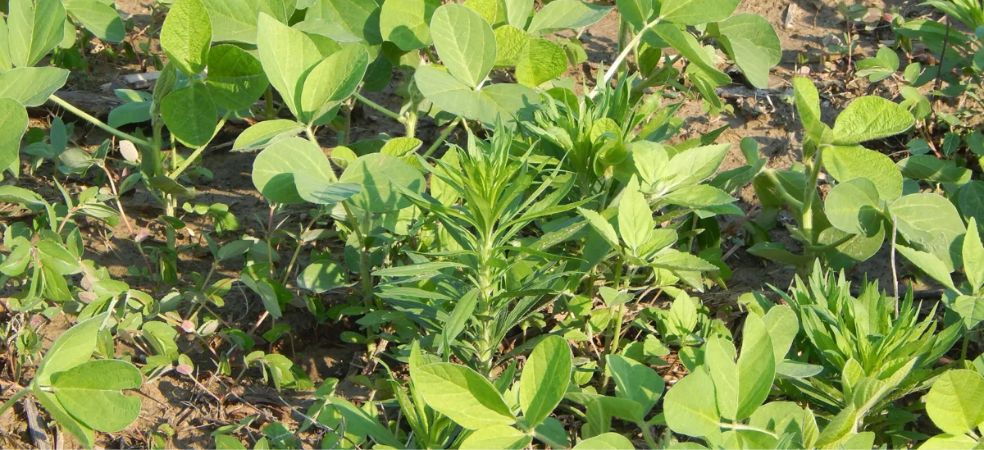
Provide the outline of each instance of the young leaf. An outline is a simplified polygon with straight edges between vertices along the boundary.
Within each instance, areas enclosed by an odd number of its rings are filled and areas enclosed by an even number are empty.
[[[245,130],[237,137],[232,147],[233,151],[249,151],[261,149],[281,139],[296,136],[305,129],[304,125],[292,120],[280,119],[275,119],[256,123]]]
[[[664,384],[662,377],[653,369],[632,359],[619,355],[606,355],[607,368],[616,384],[616,396],[632,400],[642,406],[642,416],[639,420],[644,420],[645,416],[658,401],[663,392]]]
[[[638,256],[638,250],[648,243],[656,226],[649,203],[639,189],[638,183],[632,180],[623,191],[618,209],[618,228],[619,234],[629,249]]]
[[[435,10],[441,3],[437,0],[391,0],[383,3],[380,14],[380,32],[383,38],[395,44],[403,51],[411,51],[428,46],[431,42],[429,24]]]
[[[847,233],[871,236],[878,232],[881,227],[881,219],[879,213],[878,193],[876,187],[867,178],[856,178],[836,185],[828,194],[824,202],[824,211],[831,224],[838,229]]]
[[[307,72],[325,57],[312,39],[303,32],[287,26],[267,14],[261,13],[258,22],[257,48],[260,61],[271,85],[280,93],[283,100],[295,117],[300,117],[300,110],[296,101],[303,78]]]
[[[399,158],[388,155],[375,153],[360,157],[355,162],[350,164],[339,178],[340,182],[358,185],[362,187],[361,192],[353,197],[350,202],[362,210],[375,213],[391,212],[410,206],[411,202],[399,192],[404,189],[419,193],[424,191],[425,181],[420,171]]]
[[[126,28],[113,3],[97,0],[63,0],[63,4],[68,13],[77,20],[96,36],[103,40],[116,43],[122,42],[125,37]]]
[[[210,141],[215,131],[218,112],[207,87],[202,83],[194,83],[189,86],[173,91],[164,98],[160,106],[161,116],[168,128],[178,140],[189,147],[196,147],[204,145]]]
[[[51,386],[52,376],[56,373],[65,371],[77,366],[89,360],[96,347],[97,334],[107,317],[107,312],[78,323],[62,334],[52,345],[45,355],[32,383],[35,386]]]
[[[833,146],[823,150],[822,161],[825,169],[838,181],[842,183],[857,178],[864,178],[870,181],[877,190],[878,198],[887,201],[895,200],[902,195],[903,187],[903,176],[894,162],[887,155],[859,146]]]
[[[601,215],[594,211],[582,208],[578,208],[579,213],[584,217],[595,231],[613,248],[620,248],[618,236],[613,226]]]
[[[468,435],[461,444],[460,449],[466,450],[511,449],[520,450],[525,448],[531,443],[532,439],[530,435],[510,426],[498,425],[480,429]]]
[[[796,313],[787,305],[776,305],[769,309],[763,318],[765,324],[773,346],[776,367],[785,359],[799,330],[799,325]]]
[[[659,24],[654,28],[658,36],[665,41],[682,55],[687,58],[688,61],[702,69],[713,83],[717,85],[729,84],[732,80],[728,75],[717,68],[702,46],[693,35],[677,26],[666,22]],[[681,0],[680,4],[688,3],[687,0]]]
[[[492,68],[496,59],[495,50],[495,37],[491,27],[480,15],[465,6],[454,4],[441,6],[435,11],[431,21],[431,34],[439,55],[450,73],[456,78],[472,88],[478,87],[484,80]]]
[[[945,264],[948,272],[953,270],[958,260],[956,241],[967,231],[956,208],[943,196],[930,193],[917,193],[904,196],[890,205],[890,212],[896,221],[899,234],[917,249],[933,254]]]
[[[719,423],[720,419],[714,395],[708,395],[714,391],[715,386],[705,369],[697,369],[683,378],[667,391],[664,402],[664,412],[667,425],[674,432],[696,437],[715,436],[720,433]]]
[[[523,85],[534,87],[556,78],[564,73],[568,65],[568,60],[566,54],[562,48],[548,40],[540,38],[529,38],[521,51],[517,54],[515,62],[516,68],[516,79]]]
[[[633,30],[637,32],[643,28],[649,22],[653,15],[654,9],[654,1],[650,0],[616,0],[616,6],[621,17],[632,26]]]
[[[525,422],[531,427],[535,427],[544,421],[562,400],[570,383],[573,364],[573,358],[570,348],[565,339],[555,335],[550,335],[541,340],[534,348],[523,369],[519,383],[519,402]]]
[[[752,85],[763,89],[768,87],[768,80],[769,70],[780,62],[781,56],[781,50],[779,38],[769,22],[761,16],[756,14],[737,14],[717,24],[717,29],[721,36],[724,47],[731,55],[738,66]]]
[[[953,291],[958,291],[954,284],[950,273],[950,269],[937,257],[933,254],[917,250],[901,245],[897,245],[896,248],[901,254],[918,268],[934,279]]]
[[[262,96],[268,85],[261,63],[253,55],[237,46],[233,45],[219,45],[212,48],[208,55],[208,75],[206,81],[206,85],[213,100],[218,107],[231,111],[236,111],[248,108]]]
[[[312,122],[320,118],[325,112],[353,94],[365,75],[369,62],[369,56],[365,48],[360,45],[350,45],[330,55],[311,69],[305,77],[299,100],[300,120],[307,122]]]
[[[63,6],[62,0],[10,0],[9,5],[9,12],[7,16],[7,42],[3,43],[9,46],[9,52],[11,63],[16,67],[26,67],[34,65],[58,45],[63,39],[65,27],[66,12]]]
[[[160,42],[161,46],[170,59],[180,69],[188,75],[194,75],[203,71],[207,64],[209,48],[212,37],[211,22],[207,11],[201,0],[175,0],[166,17],[161,30]]]
[[[56,373],[52,378],[52,385],[56,398],[69,413],[90,428],[99,431],[111,433],[124,429],[139,416],[141,404],[140,397],[123,395],[120,390],[140,388],[142,381],[140,371],[130,363],[118,360],[98,360],[85,363],[63,372]]]
[[[852,101],[836,119],[833,129],[834,145],[852,145],[871,140],[883,138],[899,134],[911,128],[914,124],[915,120],[911,113],[902,106],[884,98],[872,96],[865,96]]]
[[[740,420],[747,418],[767,399],[775,377],[775,362],[773,346],[765,324],[758,316],[752,314],[747,316],[744,324],[741,351],[737,361],[739,380],[739,393],[736,418]]]
[[[516,420],[501,395],[489,381],[470,368],[448,363],[434,363],[417,368],[410,374],[415,388],[429,406],[465,428],[475,430],[493,426],[504,426],[513,424]]]
[[[0,74],[0,98],[9,98],[17,101],[27,107],[36,107],[45,103],[49,97],[65,84],[69,75],[69,70],[53,67],[19,67]]]
[[[697,25],[712,22],[719,22],[729,17],[737,7],[740,0],[657,0],[660,19],[665,21],[683,25]]]
[[[9,45],[0,45],[0,72],[9,71],[12,67]],[[0,42],[9,43],[9,30],[5,19],[0,16]]]
[[[21,140],[28,127],[29,119],[26,109],[21,104],[14,100],[6,98],[0,98],[0,175],[5,170],[11,167],[16,168],[19,163],[19,153]]]
[[[593,4],[580,0],[556,0],[547,4],[535,14],[527,29],[530,34],[543,34],[566,29],[581,29],[589,26],[599,21],[607,15],[611,8],[601,5]]]
[[[810,79],[803,77],[795,77],[792,82],[794,89],[794,101],[798,115],[807,135],[814,143],[819,144],[829,127],[821,121],[821,115],[819,94],[814,84]]]
[[[508,25],[520,29],[525,29],[527,24],[534,9],[534,0],[503,0],[506,6],[507,20]]]
[[[984,249],[978,229],[976,219],[971,217],[968,224],[962,247],[962,253],[964,269],[972,293],[979,291],[984,285]],[[4,166],[0,163],[0,167]]]
[[[272,203],[299,203],[305,201],[298,192],[295,182],[295,174],[303,172],[311,176],[317,177],[326,184],[332,182],[334,177],[329,161],[320,148],[305,139],[294,137],[280,140],[272,144],[259,154],[254,161],[252,173],[252,180],[255,187]]]
[[[973,370],[948,370],[937,378],[926,397],[926,411],[935,425],[945,432],[954,435],[961,435],[973,430],[984,422],[984,378]]]

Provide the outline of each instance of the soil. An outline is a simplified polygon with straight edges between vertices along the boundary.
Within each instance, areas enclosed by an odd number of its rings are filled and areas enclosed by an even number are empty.
[[[682,140],[728,125],[718,141],[734,144],[724,169],[740,166],[744,162],[736,144],[747,136],[758,142],[771,167],[785,168],[797,161],[801,128],[787,99],[793,74],[809,74],[820,86],[824,118],[830,120],[850,99],[872,93],[893,97],[892,93],[851,76],[847,58],[826,53],[826,44],[842,39],[848,27],[834,0],[744,0],[739,10],[762,15],[776,28],[783,46],[782,63],[771,73],[769,89],[759,91],[737,84],[728,87],[723,97],[734,109],[733,115],[709,116],[699,101],[689,99],[679,113],[686,118]],[[303,421],[304,408],[314,401],[312,393],[279,392],[262,381],[260,372],[251,369],[240,379],[212,375],[217,364],[212,350],[190,341],[182,346],[198,345],[196,372],[190,377],[171,372],[149,380],[140,391],[144,407],[139,420],[122,433],[99,434],[99,445],[109,447],[144,448],[155,444],[155,438],[168,447],[205,448],[213,444],[209,434],[219,426],[234,424],[247,417],[258,416],[254,424],[243,429],[242,436],[258,437],[259,424],[280,421],[294,428]],[[254,153],[231,153],[229,141],[247,124],[234,122],[203,159],[203,167],[212,173],[211,180],[196,182],[198,204],[225,203],[244,226],[238,233],[261,236],[269,218],[269,207],[253,186],[250,175]],[[143,72],[155,65],[144,48],[157,49],[155,35],[163,17],[154,0],[117,0],[118,8],[133,21],[135,31],[123,45],[114,47],[119,55],[131,48],[133,57],[89,55],[88,73],[73,76],[67,89],[112,97],[112,88],[123,87],[122,75]],[[283,319],[294,327],[288,340],[279,342],[277,349],[304,368],[315,384],[329,377],[341,378],[361,372],[365,347],[340,344],[339,334],[351,327],[339,323],[317,324],[300,308]],[[134,233],[123,226],[88,240],[87,255],[114,275],[160,298],[171,288],[144,284],[130,273],[134,267],[149,267],[137,234],[146,234],[150,240],[163,241],[163,227],[157,219],[159,211],[140,189],[127,197],[125,206],[134,226]],[[737,295],[770,284],[784,289],[794,275],[790,269],[766,262],[745,252],[739,222],[721,227],[734,230],[725,245],[734,274],[727,287],[701,294],[707,303],[733,306]],[[865,1],[875,19],[854,30],[860,36],[853,59],[874,55],[880,41],[891,37],[891,31],[875,11],[896,8],[906,16],[926,11],[915,1],[873,1]],[[596,73],[599,63],[608,64],[615,56],[618,26],[614,13],[581,35],[594,66],[581,73]],[[25,410],[20,406],[0,416],[0,448],[30,448],[39,445],[29,437]],[[251,327],[262,309],[257,299],[241,290],[242,296],[230,296],[221,314],[242,330]],[[403,127],[371,110],[363,110],[353,115],[355,139],[381,134],[400,135]],[[177,236],[178,246],[201,243],[203,231],[213,231],[213,225],[201,217],[185,214],[180,217],[190,225]],[[208,273],[211,259],[207,253],[183,252],[178,256],[182,273]],[[50,322],[38,316],[32,319],[44,337],[45,347],[71,324],[60,318]],[[886,258],[877,257],[851,272],[890,280]],[[8,383],[12,351],[0,356],[0,401],[8,398],[17,390]],[[50,184],[26,176],[21,184],[53,199],[60,195]],[[105,136],[77,122],[79,143],[98,144]],[[743,209],[755,213],[755,192],[748,186],[739,193]],[[418,137],[429,143],[438,132],[433,123],[424,121],[418,129]],[[46,126],[57,110],[52,107],[49,112],[34,110],[33,126]],[[399,103],[391,93],[384,92],[370,97],[388,107]],[[670,380],[679,378],[682,366],[677,363],[661,372]],[[354,398],[366,394],[360,387],[348,382],[341,387]],[[888,153],[904,149],[902,141],[882,143]],[[61,433],[56,439],[59,446],[74,447],[71,437]],[[0,288],[0,319],[9,320],[2,307],[5,288]],[[296,229],[299,215],[293,215],[283,229]],[[334,143],[334,135],[320,134],[323,143]],[[237,276],[220,268],[217,275]]]

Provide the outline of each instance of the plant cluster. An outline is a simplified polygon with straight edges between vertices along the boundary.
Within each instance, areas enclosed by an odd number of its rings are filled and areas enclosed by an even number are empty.
[[[736,82],[766,89],[783,50],[768,19],[739,11],[740,0],[616,0],[612,6],[584,0],[176,0],[159,2],[157,74],[153,89],[116,89],[120,104],[100,118],[57,94],[81,75],[88,41],[123,49],[128,24],[107,0],[11,0],[0,2],[0,173],[9,175],[0,186],[0,311],[2,415],[36,399],[52,422],[88,449],[102,444],[100,433],[123,432],[141,415],[142,398],[130,392],[170,377],[189,383],[220,405],[233,393],[211,391],[203,382],[250,380],[307,396],[286,406],[303,419],[289,423],[262,414],[209,429],[215,448],[638,448],[979,448],[984,430],[984,357],[980,356],[984,300],[984,181],[980,180],[984,138],[971,115],[981,113],[984,13],[974,0],[929,0],[948,22],[893,17],[898,47],[910,53],[923,46],[937,55],[935,68],[911,63],[902,71],[893,47],[857,62],[856,76],[896,85],[901,101],[870,94],[853,99],[829,123],[813,81],[794,77],[789,97],[803,128],[792,167],[772,168],[754,140],[718,144],[723,128],[682,140],[684,101],[697,100],[707,115],[730,113],[719,89]],[[739,235],[749,254],[798,272],[789,288],[763,286],[727,306],[701,298],[707,290],[725,288],[733,275],[725,245]],[[312,379],[287,350],[300,321],[333,333],[321,343],[358,349],[363,369],[343,379]],[[251,158],[249,182],[265,206],[250,219],[229,204],[196,202],[214,177],[206,161],[222,147]],[[616,53],[597,73],[586,73],[585,29],[611,17],[620,25]],[[853,288],[844,271],[887,259],[892,277]],[[110,271],[101,249],[121,236],[136,254],[124,273]],[[175,430],[162,426],[149,433],[143,446],[166,448]],[[748,185],[762,206],[750,215],[736,197]],[[36,326],[64,317],[73,325],[52,337]],[[385,123],[389,132],[366,136],[364,122]],[[907,138],[903,160],[887,152]],[[369,394],[353,396],[342,383],[356,384]],[[39,117],[46,103],[62,115]],[[940,98],[962,99],[950,110]]]

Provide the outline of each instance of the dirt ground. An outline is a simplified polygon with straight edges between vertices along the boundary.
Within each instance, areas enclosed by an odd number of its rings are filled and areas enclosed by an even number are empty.
[[[757,140],[771,167],[789,167],[798,157],[800,128],[792,107],[786,101],[793,74],[809,74],[820,87],[825,118],[829,119],[852,98],[871,93],[893,96],[849,75],[847,59],[824,51],[828,44],[842,39],[848,28],[834,0],[744,0],[739,10],[764,15],[779,33],[783,50],[782,62],[771,74],[769,89],[757,91],[738,84],[728,87],[721,96],[734,107],[734,114],[709,117],[698,101],[689,101],[680,112],[687,118],[682,140],[728,124],[729,128],[718,140],[734,144],[726,169],[743,164],[737,143],[746,136]],[[216,428],[256,415],[259,422],[282,421],[290,425],[302,422],[304,411],[291,408],[310,403],[313,398],[306,393],[278,392],[260,381],[258,372],[250,371],[241,381],[211,375],[211,349],[202,349],[198,372],[192,377],[170,373],[149,381],[140,392],[144,399],[141,418],[124,432],[99,436],[102,447],[145,448],[154,444],[155,435],[168,447],[205,448],[213,444],[208,435]],[[268,215],[268,207],[252,185],[250,174],[254,154],[229,152],[229,142],[245,124],[234,124],[205,156],[203,165],[214,174],[213,181],[199,185],[196,203],[225,203],[240,220],[247,234],[256,232]],[[295,329],[281,350],[304,368],[316,384],[322,379],[360,373],[364,361],[363,348],[339,344],[338,334],[348,325],[318,325],[301,311],[285,318]],[[732,303],[739,294],[770,283],[784,288],[792,278],[791,270],[748,255],[738,234],[725,244],[735,274],[727,290],[715,290],[702,295],[706,302]],[[123,87],[122,75],[141,72],[152,66],[150,61],[139,57],[137,63],[92,63],[88,74],[73,77],[68,89],[112,98],[112,88]],[[111,236],[93,240],[88,254],[118,277],[126,277],[128,268],[142,260],[132,235],[121,225]],[[925,11],[916,1],[874,1],[863,1],[876,19],[856,31],[860,38],[854,59],[874,55],[880,40],[892,38],[888,24],[877,19],[881,9],[898,8],[905,16]],[[614,13],[582,35],[592,62],[608,64],[614,57],[618,20]],[[32,448],[42,445],[28,435],[26,418],[31,412],[18,407],[0,417],[0,448]],[[117,0],[118,7],[135,22],[134,42],[156,33],[162,17],[149,0]],[[371,111],[363,111],[354,121],[357,137],[371,136],[382,131],[398,135],[401,129],[390,120]],[[138,228],[149,227],[152,234],[158,232],[151,223],[159,213],[139,191],[125,205]],[[249,327],[263,306],[244,292],[241,298],[227,300],[243,327]],[[182,271],[207,271],[209,262],[206,254],[181,254]],[[853,270],[874,277],[888,272],[886,258],[877,258]],[[69,324],[40,321],[42,332],[49,342]],[[750,186],[739,193],[743,208],[753,212],[756,199]],[[190,228],[179,240],[189,244],[201,238],[194,231],[202,225],[189,217]],[[436,133],[432,124],[423,124],[419,133],[425,141]],[[42,110],[34,110],[35,125],[44,125],[50,117]],[[355,398],[364,392],[351,382],[342,387]],[[9,397],[15,389],[1,382],[0,401]],[[394,102],[384,94],[372,97],[385,104]],[[50,186],[38,185],[40,191],[58,196]],[[94,131],[87,142],[97,142],[104,137]],[[63,434],[55,439],[59,444],[72,438]],[[4,355],[0,353],[0,374],[4,374]],[[333,136],[322,135],[324,144],[333,142]],[[255,427],[243,431],[256,439]],[[292,342],[303,343],[304,348],[293,348]],[[154,292],[155,286],[140,286]]]

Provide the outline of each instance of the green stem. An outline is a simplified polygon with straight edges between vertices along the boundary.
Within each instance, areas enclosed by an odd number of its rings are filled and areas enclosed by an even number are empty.
[[[0,407],[0,415],[2,415],[6,410],[10,408],[29,393],[31,392],[31,387],[24,387],[16,393]]]
[[[223,127],[228,117],[223,117],[218,123],[214,131],[211,140],[195,149],[192,154],[181,163],[168,177],[175,180],[193,164],[201,155],[209,145],[218,133]]]
[[[803,233],[809,240],[809,244],[813,245],[817,243],[817,236],[813,228],[813,203],[817,193],[818,181],[821,164],[822,147],[817,149],[816,154],[803,164],[808,172],[808,179],[804,193],[803,207],[801,213],[801,224]]]
[[[595,97],[603,87],[608,85],[611,80],[618,71],[618,69],[639,44],[644,34],[650,29],[655,26],[660,22],[660,18],[657,18],[643,26],[622,50],[613,62],[603,77],[595,86],[589,94],[589,98]]]
[[[424,152],[422,156],[426,158],[431,156],[447,139],[450,135],[457,127],[461,121],[460,116],[450,123],[442,132],[438,137],[438,139]]]
[[[360,283],[362,288],[363,302],[367,308],[371,308],[372,289],[371,269],[365,235],[360,228],[360,224],[353,213],[352,209],[348,206],[347,202],[340,202],[348,219],[348,224],[355,234],[361,248],[359,265],[360,277]]]
[[[773,183],[780,197],[794,208],[801,211],[803,208],[803,203],[791,195],[782,185],[774,170],[770,169],[763,170],[763,172],[768,179]]]
[[[643,437],[647,444],[648,448],[656,449],[660,447],[656,442],[652,434],[652,431],[650,425],[644,421],[636,424],[640,427]]]
[[[87,121],[99,128],[119,138],[128,140],[137,145],[146,146],[151,146],[152,144],[145,140],[126,133],[108,125],[97,118],[85,112],[64,100],[56,95],[52,94],[50,100],[62,107],[62,108]]]
[[[405,118],[399,114],[394,112],[383,106],[369,99],[357,92],[354,94],[354,98],[365,105],[388,117],[401,123],[404,123]]]

